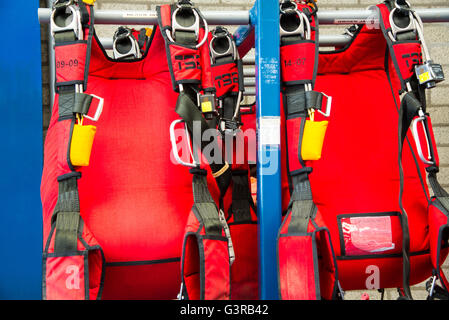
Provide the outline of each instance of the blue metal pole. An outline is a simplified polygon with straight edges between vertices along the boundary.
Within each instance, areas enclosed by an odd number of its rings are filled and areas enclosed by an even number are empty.
[[[254,7],[250,12],[250,19],[255,28],[256,70],[256,85],[258,141],[258,162],[257,166],[258,182],[259,252],[259,289],[260,299],[267,300],[277,300],[278,296],[276,240],[281,220],[282,205],[281,201],[280,150],[280,61],[279,44],[280,40],[279,27],[279,0],[257,0]]]
[[[0,299],[14,299],[18,300],[33,299],[41,299],[42,235],[42,212],[39,192],[43,158],[42,137],[42,87],[40,27],[37,15],[39,1],[2,1],[0,5],[0,22],[1,30],[7,30],[0,54],[0,112],[1,116],[0,135],[2,139],[0,163],[2,170],[0,181],[0,253]]]

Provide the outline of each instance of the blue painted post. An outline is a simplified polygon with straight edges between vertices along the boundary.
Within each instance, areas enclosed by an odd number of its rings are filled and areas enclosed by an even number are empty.
[[[257,166],[258,178],[258,188],[259,246],[259,288],[260,298],[264,300],[273,300],[278,299],[277,264],[276,253],[276,240],[281,220],[282,205],[281,201],[280,152],[280,61],[279,44],[280,40],[279,27],[279,0],[257,0],[255,6],[250,12],[251,21],[255,28],[256,70],[256,87],[258,140],[258,162]]]
[[[1,116],[0,135],[2,139],[0,163],[2,170],[0,181],[0,253],[0,300],[13,299],[18,300],[41,299],[42,235],[42,212],[40,198],[40,183],[43,159],[42,136],[42,84],[40,27],[37,14],[39,2],[35,1],[1,1],[0,22],[1,30],[8,30],[9,34],[5,35],[0,56],[0,112]]]

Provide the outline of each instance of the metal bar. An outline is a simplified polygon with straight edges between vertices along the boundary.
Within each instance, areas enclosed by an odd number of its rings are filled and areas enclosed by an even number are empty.
[[[157,24],[157,15],[155,10],[95,10],[95,23],[100,24],[113,24],[144,25]],[[322,25],[337,24],[350,24],[370,22],[377,19],[377,13],[371,10],[328,10],[318,12],[319,23]],[[247,11],[202,11],[209,24],[214,25],[249,25],[249,15]],[[428,23],[443,22],[449,22],[449,8],[433,8],[429,9],[416,9],[416,11],[423,21]],[[48,23],[50,18],[50,9],[46,8],[38,8],[38,15],[40,23]]]
[[[279,28],[274,26],[279,26],[279,0],[256,0],[255,6],[250,12],[252,23],[255,27],[256,73],[257,130],[257,206],[259,222],[258,227],[259,261],[259,297],[263,300],[274,300],[278,299],[276,240],[281,221],[282,204],[281,199],[281,184],[280,167],[281,163],[280,150],[280,75]]]
[[[320,36],[320,46],[323,47],[343,46],[347,44],[348,44],[351,39],[352,38],[348,35],[333,35],[331,36],[326,35]],[[103,37],[99,39],[103,47],[107,50],[111,50],[112,48],[113,42],[112,38],[107,38]],[[254,64],[254,58],[244,58],[243,61],[244,64]]]
[[[256,79],[254,78],[244,78],[244,83],[245,87],[254,87],[256,84]]]
[[[245,88],[244,95],[245,96],[254,96],[256,95],[256,91],[254,87],[252,88]]]
[[[255,58],[253,57],[243,57],[242,60],[243,60],[243,64],[246,65],[254,65],[255,63]]]
[[[157,24],[157,14],[155,10],[95,10],[95,24],[113,24],[142,25],[152,25]],[[249,16],[247,11],[204,11],[203,14],[209,25],[249,25]],[[38,15],[40,23],[49,23],[51,10],[47,8],[38,8]]]
[[[255,69],[253,68],[244,68],[243,71],[244,76],[247,77],[255,77]]]

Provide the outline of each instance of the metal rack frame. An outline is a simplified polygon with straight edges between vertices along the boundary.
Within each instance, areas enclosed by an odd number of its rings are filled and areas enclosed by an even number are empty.
[[[273,26],[279,25],[278,0],[256,0],[254,7],[249,12],[243,11],[206,11],[202,13],[211,25],[241,25],[235,34],[240,49],[245,53],[251,48],[255,48],[255,60],[249,59],[244,60],[246,65],[255,64],[255,72],[246,72],[247,77],[255,77],[255,80],[246,80],[246,86],[256,86],[247,90],[251,94],[256,96],[257,110],[257,121],[258,189],[257,193],[258,201],[259,233],[259,255],[260,299],[265,300],[278,300],[277,266],[276,261],[276,240],[281,221],[281,215],[282,205],[281,201],[280,148],[280,77],[279,28]],[[157,24],[157,16],[155,11],[137,11],[95,10],[95,24],[140,25],[150,25]],[[318,11],[319,24],[324,25],[338,24],[347,25],[358,24],[376,21],[377,17],[375,11],[367,10]],[[417,9],[418,14],[425,23],[449,22],[449,8]],[[321,36],[320,45],[325,46],[340,46],[350,42],[351,36],[340,35],[338,36]],[[50,9],[39,8],[38,13],[40,23],[49,23]],[[102,39],[102,44],[109,49],[113,40],[107,39]],[[277,161],[277,166],[274,171],[271,165],[273,161]],[[50,53],[50,60],[54,65],[54,55]],[[51,77],[54,69],[50,68]]]

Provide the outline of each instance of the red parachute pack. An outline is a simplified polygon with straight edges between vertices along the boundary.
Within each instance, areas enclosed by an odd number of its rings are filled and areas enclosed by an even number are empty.
[[[56,75],[56,95],[45,143],[45,151],[41,190],[44,224],[43,299],[177,299],[182,280],[181,265],[186,224],[190,225],[192,200],[204,199],[200,194],[206,194],[208,205],[216,208],[223,193],[212,174],[211,166],[203,167],[194,174],[193,186],[200,185],[204,193],[192,193],[192,175],[174,160],[169,127],[180,117],[175,106],[182,95],[172,89],[173,63],[167,63],[164,37],[156,25],[151,35],[143,44],[144,52],[140,59],[118,60],[110,59],[95,34],[93,6],[80,2],[75,3],[60,1],[53,8],[52,25],[55,41]],[[197,298],[218,298],[230,295],[230,278],[228,252],[228,237],[221,228],[219,235],[223,241],[205,241],[205,247],[214,258],[223,253],[228,269],[223,286],[216,286],[216,293]],[[176,80],[186,84],[193,80],[215,91],[210,67],[208,76],[194,72],[181,74]],[[203,45],[199,63],[210,63],[208,47]],[[228,209],[233,201],[231,184],[222,202]],[[178,61],[175,54],[173,58],[184,67],[190,65],[188,60]],[[230,185],[234,175],[229,171],[227,175]],[[216,258],[211,262],[223,270]],[[74,22],[65,26],[68,15]],[[210,285],[206,289],[210,291],[215,289]],[[254,115],[247,115],[253,121]]]
[[[282,92],[285,128],[282,155],[286,170],[282,171],[283,205],[286,213],[279,231],[278,256],[280,295],[281,299],[337,299],[342,297],[342,290],[400,288],[406,298],[411,298],[410,286],[432,277],[429,287],[430,299],[438,289],[434,282],[439,278],[444,290],[449,287],[440,267],[447,255],[448,195],[437,182],[438,158],[429,115],[426,110],[424,89],[442,80],[437,65],[431,63],[429,57],[423,57],[425,49],[422,36],[422,23],[412,9],[403,1],[387,1],[373,8],[380,18],[378,26],[356,25],[352,41],[347,46],[331,51],[318,52],[318,26],[316,16],[316,4],[312,1],[285,1],[281,6],[281,38]],[[426,172],[434,193],[431,198],[426,181]]]

